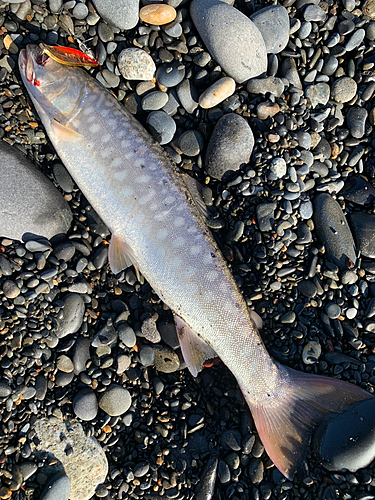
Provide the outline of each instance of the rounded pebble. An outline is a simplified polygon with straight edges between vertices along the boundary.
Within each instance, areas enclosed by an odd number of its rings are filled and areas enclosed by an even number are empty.
[[[129,408],[131,404],[131,397],[129,391],[123,387],[113,384],[111,384],[101,396],[99,400],[99,407],[109,415],[112,416],[118,416],[124,414]]]
[[[139,14],[140,19],[144,22],[154,25],[164,25],[169,23],[173,21],[176,17],[176,10],[172,6],[165,4],[151,4],[145,6],[140,9]]]

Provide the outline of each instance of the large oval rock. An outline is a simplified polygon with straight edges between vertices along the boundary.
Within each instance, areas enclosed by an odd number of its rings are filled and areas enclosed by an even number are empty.
[[[317,235],[322,244],[325,246],[327,257],[342,270],[352,267],[356,262],[356,256],[354,240],[343,212],[337,201],[332,198],[328,193],[322,193],[315,197],[313,202],[314,208],[314,214],[313,218]]]
[[[121,29],[126,30],[132,29],[137,25],[139,18],[138,19],[139,9],[139,0],[93,0],[95,7],[100,15],[111,24]]]
[[[67,475],[61,472],[56,474],[52,475],[46,485],[41,495],[40,500],[68,500],[70,493],[70,483],[69,479]]]
[[[290,25],[288,12],[287,12],[286,8],[280,5],[271,5],[259,10],[250,16],[250,18],[254,23],[262,34],[266,47],[267,53],[279,53],[285,48],[289,40]]]
[[[359,249],[364,257],[375,258],[375,216],[371,214],[364,212],[356,212],[349,215],[349,222],[353,230],[354,235]]]
[[[324,467],[331,471],[350,470],[348,471],[355,472],[359,469],[367,466],[375,459],[375,397],[362,402],[355,405],[339,415],[334,415],[326,421],[317,429],[313,440],[315,449],[319,454],[322,460]]]
[[[39,237],[50,239],[58,234],[66,233],[70,226],[72,219],[72,213],[66,201],[52,183],[26,159],[22,153],[5,142],[0,140],[0,236],[16,240],[25,241]]]
[[[213,132],[209,141],[205,157],[205,168],[207,173],[214,178],[220,180],[227,171],[236,171],[243,165],[249,162],[254,145],[254,137],[251,129],[247,121],[238,114],[230,113],[220,118]]]
[[[193,0],[190,7],[191,17],[203,41],[212,57],[217,61],[226,73],[239,83],[267,72],[267,53],[265,43],[259,30],[249,18],[233,7],[219,0]]]

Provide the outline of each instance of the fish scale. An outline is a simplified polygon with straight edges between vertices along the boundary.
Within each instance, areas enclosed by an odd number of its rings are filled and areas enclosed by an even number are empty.
[[[258,433],[268,454],[282,473],[290,479],[299,468],[308,450],[312,430],[332,412],[339,412],[357,402],[372,396],[357,386],[334,379],[301,373],[281,365],[271,359],[251,318],[245,302],[204,220],[201,200],[192,179],[180,174],[162,150],[132,115],[128,112],[95,80],[83,70],[62,65],[43,55],[38,47],[30,45],[20,53],[19,64],[22,78],[48,134],[60,157],[83,193],[112,233],[109,254],[110,267],[116,273],[132,263],[139,269],[159,296],[173,312],[182,352],[192,374],[196,376],[206,360],[218,355],[235,376],[252,413]]]

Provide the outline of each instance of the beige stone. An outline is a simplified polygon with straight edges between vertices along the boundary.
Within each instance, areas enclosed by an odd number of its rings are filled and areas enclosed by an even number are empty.
[[[217,105],[233,94],[235,90],[235,82],[233,78],[229,77],[223,77],[216,82],[207,89],[202,93],[199,99],[199,105],[203,108],[208,109],[213,107]]]
[[[172,6],[165,4],[151,4],[145,6],[140,9],[139,16],[142,21],[157,26],[166,24],[172,22],[176,17],[176,10]]]

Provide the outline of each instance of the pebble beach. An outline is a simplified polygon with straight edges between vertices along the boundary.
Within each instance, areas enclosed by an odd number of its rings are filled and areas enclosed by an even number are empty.
[[[208,213],[207,222],[248,305],[262,319],[261,336],[270,354],[279,362],[300,371],[337,378],[375,393],[375,0],[288,0],[272,3],[259,0],[111,0],[0,0],[0,499],[29,500],[195,500],[375,500],[375,399],[364,400],[356,409],[334,417],[316,430],[301,473],[289,481],[272,464],[257,434],[251,414],[231,372],[219,361],[192,378],[182,357],[171,312],[133,266],[114,276],[108,265],[109,231],[76,185],[53,148],[21,80],[17,62],[20,50],[30,43],[74,47],[98,61],[99,67],[86,68],[150,133],[180,169],[199,182]]]

